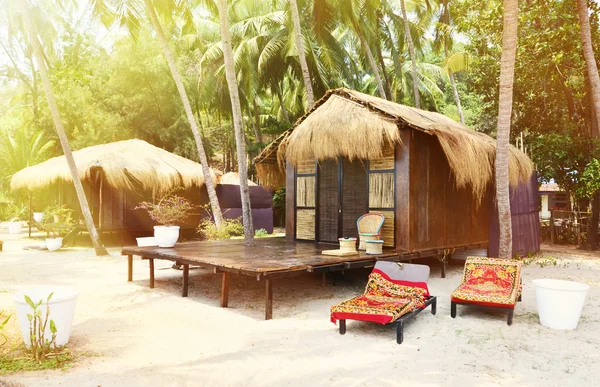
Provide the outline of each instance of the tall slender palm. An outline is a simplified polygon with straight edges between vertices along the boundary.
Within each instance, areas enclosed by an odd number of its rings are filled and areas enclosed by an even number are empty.
[[[238,161],[238,171],[240,179],[240,190],[242,209],[244,232],[246,243],[251,244],[254,238],[254,234],[247,176],[247,157],[245,140],[243,132],[243,128],[242,113],[236,76],[232,45],[229,29],[229,18],[227,0],[218,0],[217,4],[219,13],[222,48],[224,58],[226,77],[230,95]]]
[[[310,74],[304,51],[303,35],[302,34],[299,12],[296,0],[289,0],[291,11],[294,28],[295,41],[303,77],[307,95],[307,110],[310,110],[314,104],[314,96]]]
[[[170,71],[179,93],[196,145],[204,176],[205,176],[205,182],[214,219],[217,226],[221,226],[223,219],[222,212],[218,200],[214,184],[211,178],[211,174],[208,161],[196,118],[191,107],[190,101],[182,79],[176,65],[175,59],[166,36],[159,21],[153,4],[151,0],[144,0],[147,16],[148,16],[160,42],[164,54],[167,60]],[[94,6],[95,12],[105,24],[109,25],[113,23],[115,18],[119,21],[121,25],[125,25],[133,35],[136,35],[141,25],[139,8],[138,10],[135,1],[125,0],[94,0]]]
[[[28,2],[24,0],[19,1],[23,19],[29,38],[32,43],[35,58],[42,81],[52,118],[69,168],[84,220],[92,241],[97,256],[109,254],[102,244],[97,230],[95,226],[89,206],[72,153],[55,98],[50,81],[46,65],[44,52],[37,35],[36,29],[30,18]]]
[[[404,20],[405,32],[405,38],[409,48],[409,54],[411,59],[412,65],[413,87],[413,91],[415,102],[415,107],[420,108],[420,97],[418,84],[416,55],[415,52],[414,43],[411,36],[409,21],[407,16],[405,0],[400,0],[402,15]]]
[[[509,149],[513,96],[514,72],[516,56],[518,24],[518,0],[504,0],[502,51],[500,67],[498,119],[497,126],[496,173],[496,191],[500,233],[499,242],[499,258],[512,258],[512,227],[509,191]]]
[[[578,6],[580,25],[580,30],[582,45],[591,93],[593,105],[592,107],[595,111],[594,115],[597,122],[596,127],[598,132],[593,134],[600,138],[600,78],[593,50],[590,24],[589,17],[589,10],[587,0],[578,0]]]

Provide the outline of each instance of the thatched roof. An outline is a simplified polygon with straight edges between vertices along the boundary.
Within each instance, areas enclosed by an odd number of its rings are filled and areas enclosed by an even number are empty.
[[[138,139],[128,140],[87,147],[73,152],[74,159],[81,179],[90,181],[94,178],[93,169],[100,168],[104,173],[105,183],[117,189],[132,191],[140,188],[145,189],[155,189],[161,193],[179,187],[188,188],[192,186],[200,186],[204,184],[204,177],[201,165],[195,162],[169,152]],[[13,175],[11,182],[11,189],[25,189],[32,190],[50,185],[59,182],[72,182],[71,175],[64,156],[58,156],[36,165],[24,169]],[[212,180],[217,183],[217,177],[212,170]]]
[[[343,88],[328,91],[313,107],[310,111],[298,120],[293,128],[281,136],[255,159],[261,183],[274,185],[269,182],[277,179],[281,182],[285,173],[283,166],[285,160],[296,166],[303,160],[312,159],[319,161],[342,156],[351,159],[372,159],[381,157],[385,143],[401,144],[399,129],[408,127],[435,136],[439,141],[453,173],[457,186],[461,187],[470,186],[478,198],[483,197],[489,183],[493,181],[496,144],[496,140],[487,135],[473,130],[441,114],[398,104],[380,98]],[[510,154],[510,181],[514,187],[520,180],[526,181],[530,178],[533,168],[529,157],[511,145]]]

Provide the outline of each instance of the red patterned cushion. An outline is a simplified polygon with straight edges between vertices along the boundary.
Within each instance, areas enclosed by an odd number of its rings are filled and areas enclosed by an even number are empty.
[[[331,321],[335,323],[339,319],[349,319],[374,322],[382,324],[386,324],[395,321],[403,315],[417,308],[423,308],[425,305],[425,300],[429,295],[426,283],[393,280],[380,270],[374,269],[369,278],[364,294],[333,306],[331,309]]]
[[[490,306],[514,308],[521,291],[520,278],[521,262],[505,259],[486,258],[478,257],[469,257],[466,262],[462,282],[456,290],[451,295],[451,300],[455,302],[468,303]]]

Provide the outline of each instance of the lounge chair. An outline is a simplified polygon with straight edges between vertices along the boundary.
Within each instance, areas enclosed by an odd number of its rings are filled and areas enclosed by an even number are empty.
[[[358,218],[357,222],[357,226],[359,237],[359,250],[365,250],[366,248],[365,241],[371,239],[381,239],[381,235],[380,233],[385,219],[384,215],[376,213],[370,213],[362,215]]]
[[[478,257],[467,257],[461,284],[451,295],[451,317],[456,318],[456,304],[469,305],[476,305],[482,307],[507,309],[509,312],[507,324],[512,325],[514,309],[517,302],[521,300],[521,263],[510,259],[502,259]]]
[[[401,264],[394,262],[378,261],[369,277],[365,292],[361,295],[335,305],[331,309],[331,322],[336,323],[339,319],[339,333],[343,335],[346,331],[346,320],[356,320],[372,322],[383,324],[397,324],[397,343],[401,344],[403,340],[403,330],[405,323],[430,305],[432,314],[436,315],[436,297],[430,295],[427,286],[430,270],[427,265],[407,264]]]

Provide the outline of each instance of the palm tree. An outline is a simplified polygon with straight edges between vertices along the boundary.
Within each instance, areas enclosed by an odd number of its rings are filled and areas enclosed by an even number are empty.
[[[97,256],[109,254],[102,244],[95,226],[87,200],[72,153],[53,92],[46,66],[45,57],[41,44],[38,39],[35,27],[31,20],[27,2],[24,0],[18,2],[20,5],[23,19],[29,38],[32,43],[34,54],[38,69],[40,73],[52,118],[69,168],[81,209],[88,230]]]
[[[307,110],[310,110],[314,104],[314,96],[311,79],[305,55],[304,48],[303,37],[301,29],[300,18],[296,0],[289,0],[294,28],[295,41],[304,82],[307,95]]]
[[[600,137],[600,78],[593,50],[590,24],[589,17],[589,10],[587,0],[578,0],[578,6],[580,25],[580,32],[582,41],[582,45],[591,92],[593,106],[592,107],[595,111],[594,115],[597,122],[596,127],[598,132],[593,135]]]
[[[400,0],[402,15],[404,20],[405,32],[405,38],[408,44],[409,49],[409,53],[412,64],[413,86],[413,90],[415,102],[415,107],[420,108],[420,99],[417,74],[417,66],[415,52],[414,44],[411,36],[410,27],[407,15],[406,9],[405,0]]]
[[[254,234],[247,176],[247,157],[245,140],[243,130],[242,114],[234,62],[232,44],[229,29],[229,20],[227,0],[218,0],[217,4],[219,13],[222,48],[224,59],[226,76],[231,102],[234,130],[235,130],[236,146],[238,161],[238,171],[240,179],[240,190],[245,240],[247,244],[251,244],[254,238]]]
[[[187,119],[193,134],[204,176],[208,195],[215,223],[218,227],[222,224],[223,220],[222,212],[217,197],[214,183],[210,177],[211,175],[209,165],[204,146],[197,122],[192,109],[188,95],[177,67],[174,57],[151,0],[144,0],[146,12],[156,33],[168,63],[169,68],[173,79],[175,83],[185,110]],[[136,36],[141,24],[139,17],[141,13],[137,8],[135,3],[128,0],[117,0],[112,2],[101,0],[94,0],[94,11],[106,25],[113,24],[115,16],[121,24],[127,27],[132,35]]]
[[[509,149],[513,94],[514,73],[517,43],[518,19],[518,0],[504,0],[503,36],[501,61],[500,66],[499,93],[499,100],[497,130],[496,169],[496,192],[500,231],[499,244],[499,258],[512,258],[512,227],[509,188]]]

